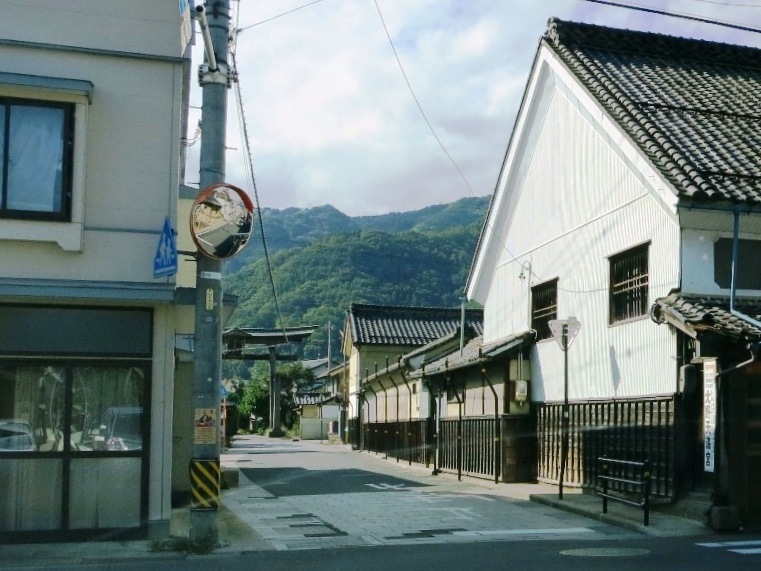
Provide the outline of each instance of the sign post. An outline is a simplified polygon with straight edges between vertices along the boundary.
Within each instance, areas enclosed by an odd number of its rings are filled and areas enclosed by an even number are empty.
[[[581,326],[580,322],[574,317],[570,317],[565,320],[550,320],[549,325],[554,337],[564,354],[564,399],[562,419],[562,438],[561,463],[559,477],[559,499],[563,500],[563,486],[569,446],[569,422],[568,371],[568,350],[579,331]]]

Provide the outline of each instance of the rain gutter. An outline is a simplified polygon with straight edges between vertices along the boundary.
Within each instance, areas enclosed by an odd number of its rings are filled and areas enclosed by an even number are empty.
[[[480,370],[482,377],[488,384],[493,394],[495,406],[494,415],[495,428],[494,441],[494,480],[495,484],[499,484],[500,469],[500,433],[501,435],[499,416],[499,401],[497,393],[487,373],[482,360]]]
[[[399,360],[399,372],[407,388],[408,392],[408,402],[409,406],[408,417],[407,441],[408,445],[408,454],[409,466],[412,462],[411,446],[409,445],[411,436],[412,416],[412,389],[405,374],[404,375],[404,370],[401,366],[401,357]],[[398,396],[398,390],[397,393]],[[398,404],[398,398],[397,401]]]

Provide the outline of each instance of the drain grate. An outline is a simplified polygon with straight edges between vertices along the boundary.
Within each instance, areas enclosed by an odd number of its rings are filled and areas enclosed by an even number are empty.
[[[298,513],[285,516],[278,516],[278,520],[296,520],[288,525],[288,527],[295,530],[300,529],[313,531],[303,533],[304,538],[321,538],[345,536],[349,534],[343,531],[326,521],[312,513]],[[311,520],[299,522],[298,520]]]
[[[447,535],[456,532],[467,531],[462,528],[444,528],[442,529],[434,529],[420,530],[416,532],[412,532],[404,533],[399,536],[391,536],[384,538],[389,540],[400,539],[415,539],[432,538],[441,535]]]

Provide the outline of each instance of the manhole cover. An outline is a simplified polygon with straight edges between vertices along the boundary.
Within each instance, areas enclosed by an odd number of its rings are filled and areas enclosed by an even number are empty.
[[[651,550],[639,548],[618,548],[613,547],[609,548],[587,548],[564,550],[559,553],[563,555],[586,557],[620,557],[642,555],[649,554]]]

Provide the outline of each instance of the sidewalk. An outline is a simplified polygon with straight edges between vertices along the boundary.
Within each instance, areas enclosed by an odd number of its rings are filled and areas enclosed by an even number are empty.
[[[709,505],[684,505],[690,502],[678,502],[674,504],[656,504],[651,507],[648,527],[644,525],[643,511],[635,507],[612,501],[608,501],[608,514],[602,514],[602,498],[591,493],[585,493],[577,488],[564,488],[563,499],[559,500],[559,489],[557,485],[542,483],[500,483],[464,476],[463,481],[472,482],[489,489],[491,494],[513,499],[533,501],[564,511],[654,537],[669,537],[710,534],[715,532],[706,525],[703,513]],[[457,474],[442,473],[435,477],[457,481]],[[402,462],[404,469],[431,471],[419,465],[408,466]],[[385,460],[371,453],[362,453],[381,462],[396,462],[393,460]]]
[[[348,446],[314,442],[293,443],[283,440],[283,446],[296,445],[300,448],[319,450],[328,447],[349,462],[358,461],[372,465],[373,469],[430,484],[453,493],[480,494],[534,502],[654,537],[666,537],[710,534],[714,532],[702,522],[677,515],[675,506],[655,506],[650,515],[650,526],[643,526],[643,511],[634,507],[609,501],[609,514],[602,514],[602,502],[599,497],[581,492],[577,489],[564,489],[564,500],[559,500],[557,486],[541,483],[506,484],[463,476],[459,482],[456,474],[442,473],[433,477],[430,468],[416,464],[409,465],[374,453],[353,451]],[[121,564],[143,560],[180,560],[189,556],[186,551],[190,514],[189,508],[173,509],[169,540],[106,541],[79,543],[0,545],[0,568],[36,568],[52,565]],[[207,558],[217,554],[272,550],[272,543],[262,538],[229,507],[225,506],[225,498],[232,503],[246,488],[232,488],[221,493],[223,506],[219,511],[219,545]],[[241,458],[233,448],[222,454],[222,467],[235,468]],[[278,445],[271,439],[260,442]]]

